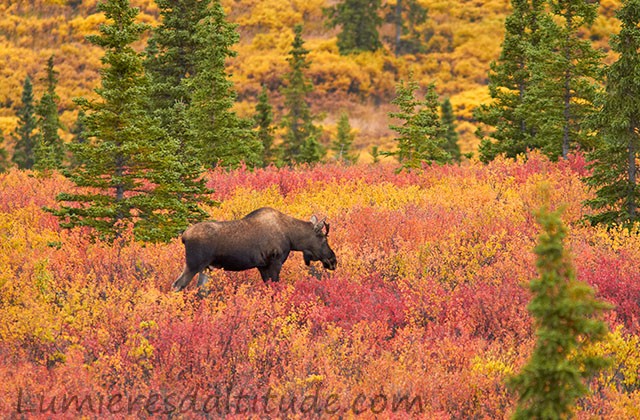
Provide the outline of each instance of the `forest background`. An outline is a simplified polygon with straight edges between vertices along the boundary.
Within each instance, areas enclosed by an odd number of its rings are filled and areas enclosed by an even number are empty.
[[[308,98],[313,113],[320,116],[324,145],[336,132],[340,113],[347,111],[350,123],[357,134],[353,145],[364,161],[370,160],[371,146],[379,146],[381,150],[391,150],[394,145],[394,133],[389,127],[388,113],[396,110],[392,104],[397,81],[408,79],[410,71],[423,89],[433,82],[440,99],[450,98],[457,121],[461,153],[476,152],[479,142],[474,134],[477,127],[472,110],[490,99],[487,87],[490,62],[498,58],[504,35],[504,19],[510,11],[509,1],[445,1],[423,0],[419,2],[427,11],[427,17],[417,30],[423,34],[424,53],[394,55],[390,39],[395,31],[393,23],[383,23],[380,32],[384,47],[380,51],[346,55],[339,55],[336,39],[339,28],[329,29],[323,9],[338,3],[330,0],[263,0],[222,0],[229,21],[239,25],[240,42],[234,47],[238,54],[228,62],[237,96],[236,110],[241,117],[252,117],[262,84],[267,86],[277,123],[282,115],[284,99],[279,91],[288,68],[287,57],[293,38],[293,26],[304,22],[303,34],[311,65],[307,73],[315,88]],[[96,33],[105,16],[96,12],[97,0],[81,1],[42,0],[28,1],[5,1],[0,2],[0,96],[0,128],[6,136],[15,129],[17,122],[15,108],[19,105],[24,79],[29,74],[34,82],[34,97],[40,97],[46,86],[36,82],[46,76],[46,60],[53,54],[55,70],[59,73],[57,91],[62,123],[68,131],[75,123],[78,111],[72,99],[79,96],[91,97],[93,89],[98,86],[101,50],[85,40],[85,35]],[[599,14],[593,26],[583,36],[592,40],[594,48],[609,53],[609,35],[619,30],[619,22],[613,17],[619,1],[607,0],[600,2]],[[140,20],[155,25],[159,22],[157,6],[150,0],[133,0],[132,5],[141,8]],[[11,156],[12,144],[8,139],[4,144]],[[604,62],[609,64],[613,58],[607,57]],[[388,1],[382,6],[391,7]]]

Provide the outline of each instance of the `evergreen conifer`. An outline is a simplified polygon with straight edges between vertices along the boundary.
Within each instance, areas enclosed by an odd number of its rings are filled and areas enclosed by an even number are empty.
[[[518,375],[510,379],[510,384],[519,392],[519,400],[514,419],[561,419],[570,417],[578,398],[586,394],[588,389],[584,382],[600,369],[606,366],[606,359],[585,354],[584,349],[592,343],[602,340],[607,334],[606,324],[593,317],[606,309],[608,305],[595,299],[593,289],[588,285],[578,281],[563,243],[567,231],[560,218],[560,213],[543,210],[536,215],[543,229],[535,249],[539,277],[531,281],[530,286],[533,296],[528,308],[535,319],[537,341],[531,358]]]
[[[416,0],[395,0],[395,5],[392,1],[387,5],[390,9],[387,15],[387,21],[392,23],[395,29],[392,42],[394,46],[394,52],[396,56],[404,54],[416,54],[424,51],[423,33],[418,27],[427,20],[428,12],[426,8]]]
[[[302,25],[295,25],[294,30],[294,39],[288,60],[290,68],[287,78],[287,84],[284,88],[286,114],[283,118],[283,126],[286,130],[283,147],[283,159],[285,164],[306,163],[314,163],[320,161],[324,155],[324,150],[319,141],[320,129],[313,122],[314,118],[306,99],[307,95],[313,90],[313,86],[304,73],[310,64],[307,60],[308,50],[304,48],[304,41],[302,37]]]
[[[256,105],[254,121],[257,131],[257,138],[262,143],[263,149],[262,161],[264,166],[268,166],[268,165],[276,162],[276,155],[273,142],[274,142],[273,112],[273,108],[269,102],[268,94],[266,86],[263,85],[262,89],[258,97],[258,102]]]
[[[46,85],[46,90],[36,108],[38,119],[38,124],[40,131],[34,153],[34,167],[39,170],[58,169],[62,168],[64,153],[64,147],[62,139],[57,131],[62,128],[59,117],[58,108],[58,102],[59,98],[55,91],[58,82],[57,73],[54,69],[54,57],[52,56],[48,59],[47,66],[47,72],[46,76],[43,80]]]
[[[455,122],[456,120],[451,103],[448,97],[441,103],[441,120],[442,136],[444,139],[443,149],[449,154],[454,161],[460,161],[461,155],[460,149],[458,143],[459,136],[456,130]]]
[[[379,37],[378,29],[382,23],[382,19],[379,15],[381,6],[380,0],[344,0],[331,7],[325,9],[324,12],[328,19],[328,26],[333,27],[340,26],[341,29],[337,37],[337,44],[341,55],[366,51],[376,51],[382,47]]]
[[[580,31],[590,26],[597,16],[598,3],[579,0],[550,0],[551,15],[545,14],[540,20],[540,35],[539,43],[528,51],[530,79],[524,99],[521,113],[533,136],[532,143],[552,159],[560,157],[566,158],[572,148],[579,147],[586,151],[593,148],[593,136],[586,126],[586,122],[595,110],[594,103],[598,89],[596,81],[599,76],[602,54],[593,48],[590,40],[581,38]]]
[[[127,224],[132,224],[135,238],[147,241],[164,241],[175,237],[191,223],[201,220],[207,215],[197,204],[210,202],[203,182],[184,182],[185,166],[190,162],[180,162],[178,152],[179,144],[162,130],[157,121],[149,115],[149,84],[144,72],[141,55],[134,51],[131,44],[137,41],[147,26],[136,22],[137,10],[131,7],[128,0],[108,0],[98,6],[107,18],[107,23],[101,25],[99,34],[87,38],[94,44],[104,49],[101,87],[95,89],[99,99],[93,101],[83,98],[76,100],[84,113],[82,121],[86,141],[73,143],[71,147],[78,166],[66,175],[78,186],[90,188],[58,195],[58,201],[72,203],[51,211],[60,218],[62,227],[91,226],[105,239],[120,238]]]
[[[508,157],[514,158],[530,149],[539,148],[532,137],[534,133],[526,122],[526,116],[523,112],[523,105],[530,83],[530,61],[529,52],[539,44],[540,32],[539,23],[544,11],[545,0],[511,0],[512,12],[505,20],[505,35],[500,56],[497,61],[493,62],[489,73],[489,92],[493,102],[489,104],[483,104],[473,112],[479,122],[491,127],[488,134],[479,129],[476,134],[481,140],[479,149],[480,161],[487,162],[493,160],[498,154],[504,154]]]
[[[19,169],[32,169],[35,161],[35,150],[37,138],[37,120],[35,112],[35,108],[32,82],[28,75],[24,80],[22,95],[22,106],[17,110],[18,122],[18,126],[12,134],[12,138],[15,143],[12,161],[16,164]]]
[[[390,117],[402,121],[402,125],[390,125],[390,128],[398,134],[397,140],[398,146],[396,151],[384,153],[388,155],[396,156],[402,167],[408,169],[421,167],[423,163],[429,164],[436,163],[442,164],[451,161],[451,156],[444,149],[443,139],[441,135],[439,104],[434,84],[430,84],[427,89],[424,100],[421,101],[415,97],[418,89],[418,83],[410,77],[409,82],[400,81],[396,86],[396,98],[391,102],[398,107],[400,111],[389,113]]]
[[[226,69],[226,59],[237,54],[230,48],[240,39],[236,29],[237,25],[227,22],[225,12],[219,0],[213,0],[204,19],[198,25],[195,36],[198,37],[199,49],[196,53],[195,75],[188,80],[188,88],[191,93],[191,102],[186,111],[189,124],[201,152],[202,162],[209,166],[235,167],[243,163],[249,166],[261,165],[262,146],[252,129],[253,121],[239,118],[232,109],[236,99],[236,94]]]
[[[592,172],[584,181],[595,191],[595,197],[586,202],[596,213],[586,217],[594,224],[603,224],[608,225],[621,224],[628,227],[639,221],[640,190],[637,178],[637,162],[640,157],[640,80],[637,69],[640,69],[640,28],[640,0],[626,0],[616,16],[621,22],[621,31],[611,39],[612,50],[618,53],[618,60],[608,67],[606,89],[600,98],[601,111],[595,114],[593,121],[594,128],[598,131],[600,141],[594,151],[589,154]]]
[[[8,158],[8,154],[4,146],[5,138],[4,134],[0,128],[0,172],[3,172],[7,170],[9,166]]]
[[[335,139],[332,143],[331,148],[335,154],[336,160],[348,164],[355,163],[358,157],[351,152],[352,144],[355,138],[355,134],[352,129],[346,112],[342,112],[340,115],[337,126],[337,134]]]

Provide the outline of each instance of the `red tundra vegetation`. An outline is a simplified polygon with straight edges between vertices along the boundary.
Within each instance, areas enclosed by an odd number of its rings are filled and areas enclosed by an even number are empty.
[[[144,244],[126,240],[112,244],[91,240],[86,230],[60,230],[57,219],[42,208],[55,205],[56,193],[71,188],[63,177],[13,170],[0,176],[0,413],[17,418],[156,417],[192,418],[202,416],[303,418],[341,416],[408,418],[503,418],[512,412],[516,397],[503,383],[524,364],[536,339],[526,307],[530,296],[526,284],[536,275],[533,249],[539,229],[531,212],[546,203],[555,208],[562,205],[569,232],[567,243],[579,278],[594,287],[598,297],[615,305],[605,316],[611,330],[609,339],[589,350],[612,357],[612,366],[590,381],[591,395],[579,402],[577,418],[630,418],[640,416],[640,329],[640,234],[592,227],[581,221],[585,211],[582,202],[591,195],[580,179],[586,172],[584,160],[579,154],[556,164],[535,153],[524,160],[497,160],[487,165],[433,166],[421,172],[397,173],[394,166],[377,165],[337,166],[327,164],[311,168],[217,171],[207,174],[220,206],[209,209],[212,218],[223,220],[239,217],[263,205],[306,220],[314,213],[331,222],[330,242],[340,261],[336,271],[324,272],[319,264],[309,271],[298,254],[286,261],[279,284],[263,284],[257,269],[240,273],[212,272],[205,290],[196,290],[194,281],[184,292],[170,292],[170,285],[183,268],[183,248],[178,238],[168,244]]]

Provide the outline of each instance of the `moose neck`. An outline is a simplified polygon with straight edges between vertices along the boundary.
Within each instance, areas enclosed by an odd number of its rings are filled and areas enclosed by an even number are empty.
[[[315,234],[312,223],[300,220],[294,219],[292,223],[291,229],[289,231],[289,238],[291,245],[291,249],[295,251],[303,251],[308,249],[311,241]]]

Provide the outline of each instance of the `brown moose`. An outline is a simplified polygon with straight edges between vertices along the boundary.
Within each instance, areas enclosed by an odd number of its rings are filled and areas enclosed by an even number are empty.
[[[185,248],[186,262],[184,271],[174,282],[172,288],[176,291],[183,290],[198,273],[198,286],[202,286],[207,280],[204,270],[210,267],[223,269],[227,271],[242,271],[257,267],[264,282],[269,280],[278,281],[280,272],[291,251],[301,251],[306,265],[310,265],[311,261],[321,261],[325,269],[334,270],[337,265],[336,255],[329,246],[327,239],[329,225],[324,219],[319,221],[316,216],[312,216],[309,222],[291,217],[271,208],[261,208],[252,212],[241,219],[232,221],[212,221],[197,223],[186,230],[181,237]]]

